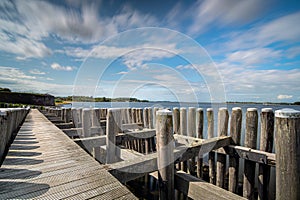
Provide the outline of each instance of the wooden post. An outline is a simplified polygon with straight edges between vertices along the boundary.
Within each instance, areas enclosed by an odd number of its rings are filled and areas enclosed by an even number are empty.
[[[186,137],[187,133],[187,117],[186,108],[182,108],[184,107],[180,108],[180,131],[181,135],[185,135]],[[181,169],[186,172],[187,172],[187,161],[185,161],[181,163]]]
[[[240,107],[236,107],[232,108],[232,109],[230,125],[230,134],[232,138],[234,146],[235,145],[241,146],[240,145],[241,134],[242,122],[242,111]],[[234,156],[229,156],[229,177],[228,190],[233,193],[237,193],[238,184],[239,166],[239,158]]]
[[[209,182],[213,184],[216,184],[216,180],[215,163],[215,153],[213,152],[209,152],[209,177],[210,181]],[[208,139],[214,137],[214,115],[213,110],[212,108],[208,108],[207,111],[207,120],[208,126],[207,124]]]
[[[275,144],[276,160],[276,199],[285,200],[296,200],[300,199],[300,111],[291,109],[284,109],[275,111],[276,123],[275,138],[276,146]]]
[[[161,200],[175,199],[174,186],[174,152],[173,154],[174,148],[174,143],[172,123],[172,112],[167,110],[161,110],[157,112],[156,119],[156,126],[157,148],[157,152],[158,156],[157,163],[158,161],[159,187],[159,195]]]
[[[78,128],[79,126],[78,122],[79,124],[79,121],[78,116],[76,108],[72,108],[71,111],[72,117],[72,121],[75,128]]]
[[[204,119],[203,110],[202,108],[198,108],[196,111],[196,117],[197,123],[196,121],[197,129],[197,137],[201,139],[203,139],[203,131]],[[203,158],[202,160],[203,155],[201,154],[200,156],[200,151],[197,160],[197,176],[198,178],[202,178],[203,176]]]
[[[148,124],[149,119],[148,121],[149,114],[148,113],[149,109],[148,108],[144,108],[143,116],[144,128],[149,128],[149,122]]]
[[[148,116],[149,124],[149,129],[154,129],[153,116],[153,110],[150,106],[148,109],[148,113],[149,117]]]
[[[65,110],[65,114],[64,112],[65,116],[64,119],[65,123],[69,123],[71,120],[71,108],[66,108]]]
[[[173,128],[174,134],[180,134],[180,112],[178,107],[174,107],[173,110]],[[181,168],[181,166],[179,162],[177,165],[176,163],[176,167],[179,171]]]
[[[274,113],[271,108],[263,108],[261,111],[261,125],[260,146],[260,150],[263,151],[268,152],[272,152],[273,146],[274,123]],[[261,200],[265,199],[269,199],[269,191],[270,171],[271,167],[265,164],[259,164],[258,185],[258,199]]]
[[[246,127],[245,144],[244,146],[249,148],[256,149],[257,143],[257,136],[258,120],[258,116],[257,109],[255,108],[249,108],[247,109],[246,118]],[[248,199],[254,199],[254,195],[255,177],[255,173],[256,163],[248,160],[245,160],[244,169],[244,174],[243,193],[243,197],[244,197]]]
[[[83,121],[82,120],[83,136],[85,137],[89,137],[91,136],[91,132],[90,129],[92,125],[91,110],[92,109],[85,108],[87,109],[83,109],[82,113],[82,117]]]
[[[225,186],[224,181],[225,181],[226,167],[226,155],[218,153],[217,154],[217,165],[216,170],[217,168],[216,179],[216,185],[222,188],[226,187]],[[228,132],[228,124],[229,116],[227,108],[223,107],[224,108],[220,108],[218,114],[218,136],[227,136]]]
[[[106,151],[107,155],[106,156],[106,164],[113,163],[116,161],[116,134],[117,134],[119,130],[118,121],[120,117],[121,113],[121,110],[119,109],[115,109],[111,108],[113,109],[108,109],[106,127]]]
[[[194,107],[189,107],[188,112],[188,136],[196,138],[196,108]],[[196,175],[195,172],[195,167],[196,163],[195,162],[195,158],[193,158],[188,161],[188,168],[191,175]]]

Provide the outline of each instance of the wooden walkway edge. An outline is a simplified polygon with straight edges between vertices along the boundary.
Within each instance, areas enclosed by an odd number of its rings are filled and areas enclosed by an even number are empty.
[[[115,178],[101,165],[90,156],[44,116],[38,110],[32,109],[28,115],[9,150],[8,154],[3,163],[0,169],[0,199],[100,199],[137,199],[132,193]]]

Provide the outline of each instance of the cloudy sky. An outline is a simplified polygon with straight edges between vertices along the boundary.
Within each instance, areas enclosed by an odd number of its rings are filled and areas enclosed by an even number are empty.
[[[54,1],[10,1],[2,0],[0,6],[0,87],[7,87],[15,91],[49,93],[57,96],[80,95],[116,97],[126,96],[152,100],[191,101],[209,102],[214,101],[224,101],[291,102],[300,101],[300,2],[296,0],[279,1],[273,0],[236,0],[166,1],[162,2],[157,0],[147,1],[132,0],[128,1],[80,1],[76,0]]]

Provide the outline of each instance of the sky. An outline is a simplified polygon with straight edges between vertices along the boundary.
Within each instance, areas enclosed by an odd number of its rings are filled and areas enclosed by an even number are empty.
[[[156,101],[222,102],[226,101],[259,102],[295,102],[300,100],[300,2],[296,0],[242,0],[162,1],[155,0],[149,1],[132,0],[128,1],[81,1],[77,0],[43,1],[1,0],[0,5],[0,87],[10,88],[12,91],[46,93],[59,96],[131,97]]]

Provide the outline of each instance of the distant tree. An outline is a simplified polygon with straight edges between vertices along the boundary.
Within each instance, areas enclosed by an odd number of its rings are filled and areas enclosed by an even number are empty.
[[[0,92],[10,92],[12,91],[8,88],[0,88]]]

